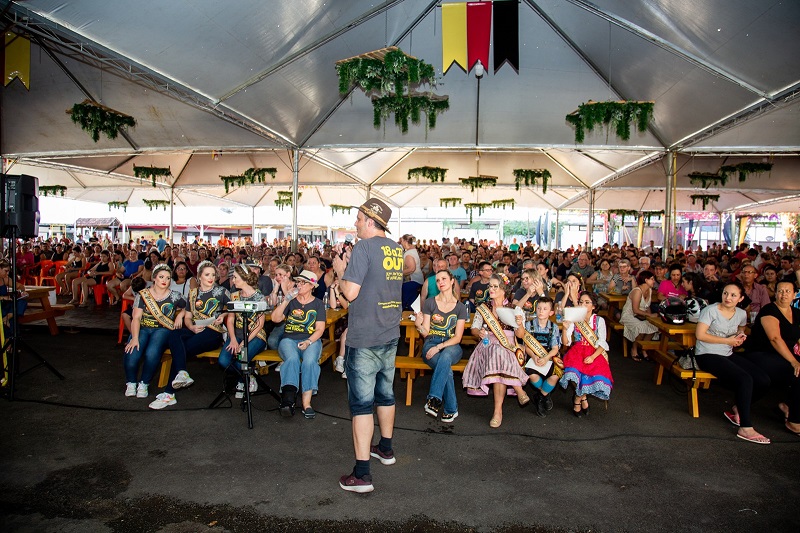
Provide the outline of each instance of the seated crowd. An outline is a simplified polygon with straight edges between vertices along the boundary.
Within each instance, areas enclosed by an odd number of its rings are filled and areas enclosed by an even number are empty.
[[[398,239],[404,251],[403,309],[418,309],[415,326],[423,337],[422,356],[433,371],[424,412],[449,424],[459,415],[452,366],[462,358],[467,323],[474,312],[469,335],[475,341],[461,381],[468,395],[493,396],[491,427],[501,426],[505,396],[515,396],[520,406],[534,405],[537,415],[546,416],[553,407],[551,392],[558,386],[573,390],[572,413],[579,418],[589,413],[588,396],[607,401],[613,386],[604,315],[622,324],[635,362],[649,357],[639,344],[657,331],[645,318],[655,315],[659,302],[671,299],[702,302],[697,314],[697,363],[735,392],[735,405],[725,416],[738,428],[737,437],[764,445],[770,441],[753,429],[749,407],[775,385],[782,388],[787,400],[780,404],[787,430],[800,435],[800,313],[797,290],[800,279],[800,247],[772,249],[744,244],[735,249],[713,244],[707,249],[675,247],[664,260],[652,241],[644,248],[606,244],[593,250],[548,251],[534,246],[448,239],[418,242],[412,234]],[[149,406],[157,410],[176,403],[176,390],[193,384],[185,360],[201,353],[219,349],[219,366],[237,378],[236,395],[258,388],[255,380],[245,383],[238,361],[247,337],[247,360],[266,349],[277,350],[281,358],[281,413],[291,417],[298,402],[305,418],[316,416],[310,402],[317,391],[326,305],[348,305],[337,289],[338,282],[331,267],[334,254],[347,253],[352,244],[302,243],[291,253],[289,241],[233,243],[223,237],[216,245],[132,242],[122,245],[104,242],[27,243],[19,249],[24,267],[33,270],[44,261],[66,261],[55,279],[62,292],[78,305],[93,305],[85,293],[97,283],[106,283],[110,304],[133,299],[129,320],[131,336],[125,347],[125,395],[144,398],[167,347],[173,356],[171,381]],[[226,303],[237,300],[266,301],[272,310],[269,323],[264,312],[247,313],[248,331],[244,331],[243,313],[226,313]],[[609,293],[628,296],[618,316],[607,314]],[[576,323],[562,318],[566,307],[586,309]],[[342,369],[340,354],[335,367]]]

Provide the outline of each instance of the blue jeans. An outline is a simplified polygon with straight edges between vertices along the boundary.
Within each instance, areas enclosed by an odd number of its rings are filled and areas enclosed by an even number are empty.
[[[395,406],[395,400],[393,390],[393,382],[395,371],[395,358],[399,338],[385,344],[366,348],[346,347],[345,362],[345,369],[348,379],[348,398],[351,416],[373,414],[373,406]]]
[[[223,369],[227,371],[230,370],[236,373],[240,378],[240,382],[242,382],[242,374],[238,360],[238,354],[233,354],[226,349],[230,343],[230,336],[224,343],[219,356],[218,362]],[[253,358],[265,349],[266,344],[261,338],[257,337],[249,341],[247,358],[249,363]]]
[[[429,335],[425,340],[422,349],[422,358],[433,370],[428,398],[436,398],[443,401],[444,414],[452,414],[457,412],[457,402],[453,376],[452,365],[460,361],[463,351],[460,345],[456,345],[444,347],[440,352],[435,354],[431,359],[427,359],[426,355],[429,349],[448,340],[447,338]]]
[[[270,350],[277,350],[280,342],[284,333],[284,329],[285,323],[282,322],[276,325],[270,333],[267,340],[267,345]]]
[[[169,335],[171,330],[164,328],[144,328],[140,328],[138,337],[139,343],[139,347],[135,349],[130,353],[125,353],[124,358],[124,368],[127,383],[134,383],[138,381],[148,384],[152,380],[161,361],[161,357],[166,349]],[[139,364],[143,356],[144,360],[140,379],[137,379]]]
[[[278,346],[278,352],[284,362],[280,369],[281,389],[288,385],[292,385],[302,392],[311,391],[315,393],[318,389],[318,382],[320,374],[320,368],[319,361],[322,349],[322,341],[318,340],[310,345],[302,352],[298,347],[298,339],[282,338]],[[302,371],[302,390],[300,386],[300,375]]]
[[[199,333],[195,333],[188,329],[184,328],[171,331],[168,340],[169,349],[172,355],[172,365],[168,384],[165,389],[166,392],[173,393],[172,382],[179,371],[186,370],[186,365],[187,357],[210,351],[218,348],[222,341],[222,334],[210,328],[205,328]]]
[[[408,281],[403,283],[402,288],[402,310],[411,310],[411,306],[420,294],[422,284],[414,281]]]

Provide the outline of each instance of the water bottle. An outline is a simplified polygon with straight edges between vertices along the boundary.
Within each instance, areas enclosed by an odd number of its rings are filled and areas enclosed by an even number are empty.
[[[488,327],[484,324],[482,328],[483,330],[486,334],[482,340],[482,342],[484,346],[488,346],[490,343],[489,337],[488,336],[489,332]]]
[[[329,307],[329,297],[328,292],[326,292],[323,297],[323,302],[325,309],[328,309]]]
[[[561,304],[560,303],[556,305],[556,322],[560,324],[562,322],[562,318],[563,308]]]

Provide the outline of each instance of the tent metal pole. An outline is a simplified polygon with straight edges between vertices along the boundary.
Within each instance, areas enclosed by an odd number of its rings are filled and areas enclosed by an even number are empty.
[[[258,243],[256,239],[256,231],[255,210],[255,206],[253,206],[252,209],[252,216],[251,237],[251,241],[253,246],[255,247]]]
[[[589,192],[589,218],[587,226],[587,236],[586,247],[587,251],[592,249],[593,241],[594,212],[595,202],[595,190],[593,187]]]
[[[556,209],[556,228],[554,237],[555,239],[555,249],[560,250],[560,210]]]
[[[721,247],[723,239],[723,216],[722,211],[718,212],[718,243],[720,247]]]
[[[170,217],[169,234],[168,238],[170,242],[174,242],[173,236],[174,220],[174,204],[175,200],[174,195],[174,186],[170,188]]]
[[[667,173],[665,214],[663,218],[663,227],[664,241],[662,249],[662,261],[666,262],[667,256],[671,247],[673,236],[673,225],[674,221],[673,206],[673,195],[675,171],[676,159],[676,153],[672,150],[668,156],[668,166]]]
[[[291,248],[292,252],[296,252],[298,243],[298,223],[297,216],[298,208],[299,174],[299,150],[295,149],[293,153],[292,173],[293,177],[292,192],[292,235]]]

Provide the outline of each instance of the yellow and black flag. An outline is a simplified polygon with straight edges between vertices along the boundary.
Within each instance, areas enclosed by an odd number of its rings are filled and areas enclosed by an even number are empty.
[[[30,89],[30,41],[26,38],[11,32],[6,32],[5,36],[4,53],[4,86],[6,86],[17,77],[28,90]]]

